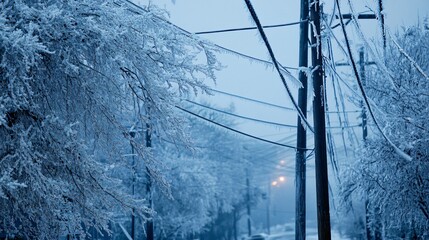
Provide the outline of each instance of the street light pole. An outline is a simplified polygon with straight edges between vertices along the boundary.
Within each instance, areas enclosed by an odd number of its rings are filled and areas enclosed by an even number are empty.
[[[153,209],[152,194],[152,189],[151,191],[152,185],[152,180],[150,176],[148,167],[146,167],[146,181],[147,179],[146,186],[146,191],[148,198],[149,204],[149,208]],[[146,226],[147,236],[146,240],[154,240],[154,228],[153,219],[147,221]],[[150,126],[147,122],[146,125],[146,130],[145,135],[146,145],[147,149],[152,147]]]
[[[131,142],[132,160],[132,169],[133,173],[132,182],[132,195],[134,198],[135,192],[135,186],[136,176],[135,157],[135,152],[133,144]],[[135,210],[133,207],[132,211],[131,226],[131,239],[135,240]],[[132,139],[133,137],[133,140],[137,132],[132,131],[129,132],[129,133]]]
[[[246,169],[246,178],[247,196],[247,217],[248,233],[249,238],[251,235],[251,220],[250,203],[250,187],[249,176],[248,169]]]
[[[266,205],[267,210],[266,210],[267,212],[267,216],[265,217],[267,217],[266,221],[267,227],[267,233],[269,236],[270,232],[270,209],[271,193],[271,183],[269,180],[268,184],[267,201],[267,207]]]
[[[270,217],[271,199],[271,186],[277,186],[281,183],[285,182],[286,180],[287,179],[283,176],[281,176],[277,179],[273,181],[272,182],[270,178],[268,183],[267,200],[267,204],[266,208],[267,215],[266,220],[267,230],[267,234],[270,235]]]

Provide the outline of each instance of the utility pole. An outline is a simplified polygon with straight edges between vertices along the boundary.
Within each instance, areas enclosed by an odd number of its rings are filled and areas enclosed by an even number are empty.
[[[310,19],[312,23],[311,43],[312,61],[313,68],[312,73],[314,92],[313,104],[314,126],[315,157],[316,179],[317,212],[318,228],[318,239],[325,240],[331,240],[331,234],[330,218],[329,203],[328,180],[327,162],[326,143],[325,115],[324,76],[323,66],[322,49],[320,18],[320,4],[319,0],[311,0],[310,6]]]
[[[359,50],[359,72],[362,82],[362,84],[365,88],[366,84],[366,80],[365,65],[375,65],[375,62],[365,62],[365,56],[364,49],[362,46]],[[365,202],[365,222],[366,236],[367,240],[372,240],[372,235],[371,230],[369,226],[370,225],[369,212],[369,204],[368,197],[366,197]],[[366,109],[363,101],[361,101],[362,113],[362,136],[365,145],[368,131],[367,128],[367,120]],[[383,7],[382,0],[378,0],[379,6],[379,16],[381,23],[383,39],[383,44],[384,54],[385,56],[385,50],[386,44],[384,24],[384,16],[382,13]],[[358,18],[359,19],[376,19],[378,15],[374,14],[368,14],[364,17]],[[342,17],[344,19],[352,19],[352,14],[343,14]],[[381,239],[380,235],[380,231],[376,228],[375,239]],[[348,66],[348,63],[337,63],[336,66]],[[369,190],[367,188],[367,193]],[[339,18],[339,16],[336,17]]]
[[[355,18],[352,14],[348,13],[350,14],[342,14],[342,18],[345,19],[350,19],[354,18],[361,19],[376,19],[376,15],[372,14],[357,14],[357,15]],[[336,15],[336,19],[338,19],[341,17],[338,15]]]
[[[237,223],[237,207],[238,206],[234,207],[233,215],[234,227],[234,240],[238,240],[238,236]]]
[[[297,142],[296,165],[296,172],[295,176],[296,188],[295,223],[295,240],[304,240],[306,232],[306,157],[306,127],[300,116],[298,114]],[[299,55],[299,67],[305,68],[308,67],[308,28],[309,6],[309,0],[301,0],[300,21],[301,19],[300,28]],[[298,90],[298,105],[305,118],[307,115],[307,76],[304,71],[299,71],[299,79],[303,87]]]
[[[267,199],[266,208],[267,208],[266,212],[267,212],[266,218],[267,230],[267,234],[270,235],[270,206],[271,202],[270,204],[271,198],[271,183],[269,180],[268,184]]]
[[[146,167],[146,181],[147,179],[146,186],[146,193],[148,197],[149,204],[149,208],[153,209],[152,194],[152,189],[151,191],[152,185],[152,181],[150,176],[148,167]],[[146,221],[146,239],[149,240],[154,240],[154,228],[153,219]],[[145,135],[146,145],[147,149],[152,147],[151,136],[151,129],[149,123],[146,123],[146,130]]]
[[[382,35],[383,43],[383,47],[384,53],[383,57],[385,57],[387,43],[386,38],[385,21],[383,11],[383,2],[382,0],[378,0],[378,16],[381,26]]]
[[[136,172],[135,159],[135,152],[133,144],[131,142],[132,160],[132,168],[133,172],[132,183],[132,195],[134,198],[135,192]],[[131,226],[131,239],[135,240],[135,210],[133,207],[132,211]],[[130,131],[129,133],[131,137],[132,138],[134,139],[136,132],[134,131]]]
[[[247,196],[247,217],[248,233],[249,238],[251,235],[251,220],[250,203],[250,187],[249,178],[248,169],[246,169],[246,178]]]
[[[364,49],[362,46],[359,50],[359,60],[360,76],[362,81],[362,85],[365,86],[366,84],[365,64],[365,60]],[[369,215],[369,203],[368,198],[366,195],[365,204],[365,222],[366,234],[367,240],[371,240],[371,231],[369,226],[370,222]],[[367,132],[367,119],[365,106],[362,100],[361,99],[362,115],[362,135],[364,144],[366,144]]]
[[[362,46],[359,50],[359,65],[360,75],[362,82],[362,84],[365,88],[366,84],[366,79],[365,66],[368,65],[375,64],[371,62],[365,62],[365,56],[364,49]],[[365,218],[366,222],[365,226],[366,230],[367,240],[369,240],[373,239],[371,230],[369,226],[370,225],[369,212],[369,203],[368,196],[365,202]],[[368,135],[367,126],[367,118],[365,106],[361,100],[362,112],[362,134],[364,145],[366,145],[367,133]],[[381,231],[379,227],[379,222],[377,218],[375,222],[376,226],[374,232],[374,239],[378,240],[381,239]]]
[[[366,85],[366,79],[365,66],[368,65],[375,65],[376,63],[372,61],[365,61],[365,54],[364,49],[362,46],[359,50],[359,72],[364,88]],[[362,100],[361,102],[361,106],[362,110],[361,117],[362,115],[362,135],[364,144],[365,144],[367,137],[368,130],[367,127],[367,120],[366,109],[364,104]],[[369,202],[367,198],[365,201],[365,220],[366,236],[367,240],[371,240],[372,239],[372,235],[371,230],[369,227],[369,221],[370,223],[369,214]],[[349,66],[349,63],[337,63],[334,65],[339,66]],[[375,19],[375,14],[374,17]]]

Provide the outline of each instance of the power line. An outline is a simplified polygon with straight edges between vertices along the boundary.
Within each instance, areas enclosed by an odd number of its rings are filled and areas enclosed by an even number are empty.
[[[311,132],[315,132],[311,126],[305,116],[302,112],[294,98],[284,77],[280,70],[280,68],[273,51],[268,40],[267,36],[266,36],[258,17],[250,1],[251,0],[244,0],[250,13],[258,28],[258,30],[264,42],[269,53],[273,63],[280,77],[289,97],[293,104],[302,120],[303,120],[308,127]],[[289,76],[295,78],[289,73],[291,72],[287,71],[286,72]]]
[[[264,170],[272,172],[275,165],[279,165],[279,161],[276,160],[268,154],[264,154],[264,161],[258,161],[254,162],[250,160],[247,160],[247,164],[251,164],[253,166],[258,166],[258,169],[264,169]],[[188,148],[191,147],[184,144],[175,143],[164,138],[161,137],[157,139],[159,139],[169,144],[176,145],[174,146],[179,147]],[[224,164],[229,160],[234,160],[234,158],[227,156],[221,156],[221,158],[217,159],[216,159],[218,163],[223,164]],[[217,152],[222,153],[222,150],[217,149],[212,146],[204,146],[206,147],[200,146],[191,146],[193,147],[203,149],[209,149],[209,150]],[[291,171],[292,170],[290,166],[284,165],[286,166],[282,166],[281,170]],[[218,161],[222,159],[227,161],[220,162]],[[212,169],[218,169],[215,167],[216,168],[211,167],[209,168]],[[256,153],[254,150],[254,155],[259,153]],[[168,169],[164,169],[165,172]],[[179,150],[182,151],[184,150]],[[257,173],[260,174],[262,173]]]
[[[239,52],[216,44],[199,41],[205,46],[208,47],[213,47],[219,50],[223,50],[227,53],[231,53],[238,56],[245,58],[251,61],[254,61],[268,65],[273,65],[273,63],[271,62],[245,54]],[[154,14],[152,14],[154,18],[155,18],[180,31],[185,36],[195,40],[192,33],[180,27],[161,17]],[[134,3],[129,0],[122,0],[134,7],[147,13],[151,12]],[[281,71],[288,73],[289,73],[287,69],[298,70],[298,68],[284,66],[278,63],[280,67]],[[142,14],[140,13],[135,11],[131,11],[137,14]]]
[[[207,31],[195,32],[194,34],[198,35],[205,34],[219,33],[230,32],[243,31],[250,30],[254,30],[258,28],[256,27],[245,27],[243,28],[236,28],[217,30]],[[299,22],[294,22],[282,24],[270,25],[266,25],[262,27],[265,29],[270,28],[274,28],[281,27],[297,25],[303,22],[308,22],[306,21],[297,21]]]
[[[227,53],[231,53],[236,55],[242,57],[246,58],[251,61],[255,61],[268,65],[273,65],[273,63],[269,61],[254,57],[237,51],[215,44],[212,43],[215,48],[225,51]],[[279,64],[281,71],[286,72],[287,72],[287,69],[293,70],[297,70],[299,69],[295,67],[285,66]]]
[[[264,161],[260,161],[254,162],[248,160],[248,164],[255,165],[256,165],[261,168],[265,168],[265,170],[273,170],[273,166],[279,164],[279,162],[270,157],[266,155],[263,156],[268,158],[266,158]],[[173,142],[161,137],[158,137],[158,139],[162,140],[162,141],[167,143],[173,145],[185,148],[185,149],[190,147],[190,146],[183,144]],[[191,146],[193,147],[203,149],[209,149],[220,153],[221,151],[222,150],[218,150],[212,146]],[[286,166],[282,166],[281,170],[291,170],[292,167]],[[235,159],[227,156],[226,156],[221,157],[227,160],[233,160]]]
[[[289,148],[296,149],[298,149],[294,146],[288,145],[276,142],[275,142],[265,139],[251,135],[238,130],[232,128],[222,124],[209,119],[195,113],[183,108],[182,108],[178,106],[175,107],[194,116],[209,122],[216,125],[224,128],[242,135],[261,141],[272,144]],[[310,149],[304,149],[307,150],[312,150]]]
[[[235,97],[238,98],[249,101],[258,103],[269,106],[283,109],[288,110],[294,111],[295,109],[288,107],[286,107],[270,103],[254,99],[238,95],[214,89],[210,89],[210,91],[211,91],[222,94],[229,96]]]
[[[340,129],[355,128],[363,126],[360,124],[355,124],[355,125],[339,126],[331,126],[325,127],[328,129]]]
[[[345,109],[344,98],[342,94],[342,90],[338,80],[335,75],[336,68],[332,71],[330,71],[330,73],[332,80],[331,82],[332,84],[334,100],[335,100],[336,109],[341,110],[337,94],[339,97],[342,109]],[[335,63],[333,52],[332,43],[332,39],[331,39],[328,34],[327,41],[328,55],[327,60],[328,58],[329,62]],[[344,123],[347,127],[348,123],[348,117],[345,113],[344,115],[343,113],[345,122],[343,123],[342,116],[339,112],[337,116],[341,126],[343,126]],[[346,156],[347,155],[347,151],[345,137],[345,131],[341,131],[342,144],[344,148],[345,152]],[[354,133],[353,129],[348,131],[350,133]],[[333,133],[334,132],[330,131],[329,132],[329,133],[332,137]],[[330,124],[330,120],[328,117],[328,124]],[[335,144],[335,140],[331,140],[333,141],[331,142]],[[333,64],[334,68],[335,68],[336,64]],[[336,5],[334,4],[335,7],[334,10],[336,9]],[[332,14],[335,14],[335,10],[334,13]]]
[[[240,115],[232,113],[222,110],[210,107],[196,102],[189,100],[185,100],[188,102],[198,106],[218,112],[235,117],[239,118],[253,121],[268,124],[283,127],[296,128],[296,126],[295,125],[291,125],[274,122],[263,120],[253,118]]]
[[[185,99],[185,101],[204,108],[224,114],[243,119],[261,123],[272,125],[280,127],[297,128],[297,126],[296,125],[292,125],[275,122],[258,119],[244,116],[236,114],[222,110],[208,106],[195,102],[194,101]],[[358,124],[357,125],[341,126],[332,126],[326,128],[335,129],[341,129],[357,127],[362,127],[360,126],[362,125]]]
[[[291,133],[289,132],[276,132],[278,133],[269,134],[265,134],[259,137],[266,137],[279,136]]]
[[[223,50],[227,52],[235,54],[248,59],[257,61],[265,64],[276,65],[275,63],[256,58],[248,55],[244,54],[238,52],[215,44],[213,46],[221,50]],[[181,31],[184,35],[189,37],[192,38],[192,34],[180,27],[170,22],[169,21],[158,16],[153,14],[153,17],[158,19],[164,22]],[[290,74],[286,69],[288,68],[291,69],[296,69],[298,68],[286,67],[285,67],[276,62],[278,65],[278,71],[285,71]],[[123,0],[126,2],[141,10],[146,11],[144,12],[150,13],[149,11],[135,4],[128,0]],[[134,12],[138,14],[140,13],[136,12]],[[206,46],[208,45],[210,44],[206,44]],[[294,110],[291,108],[290,108],[290,109]],[[281,107],[284,108],[286,107]]]
[[[393,89],[397,92],[398,92],[398,88],[395,83],[395,78],[392,73],[383,62],[380,58],[379,54],[373,50],[361,29],[360,25],[358,21],[354,20],[353,22],[356,32],[363,42],[366,47],[368,52],[372,55],[374,61],[379,69],[380,70],[389,76],[390,83]],[[355,16],[354,6],[350,0],[347,0],[348,4],[353,16]]]
[[[287,107],[259,100],[251,98],[246,97],[239,95],[218,90],[210,88],[209,90],[213,92],[214,92],[225,95],[241,99],[257,103],[273,107],[285,110],[294,111],[295,111],[295,109],[290,107]],[[358,110],[347,110],[345,111],[330,111],[326,113],[360,113],[360,111]]]

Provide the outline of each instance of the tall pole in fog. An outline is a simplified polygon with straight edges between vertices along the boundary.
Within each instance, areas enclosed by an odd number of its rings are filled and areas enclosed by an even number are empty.
[[[146,193],[148,197],[149,207],[149,208],[153,209],[152,190],[152,181],[151,177],[149,173],[149,170],[146,166]],[[153,219],[149,219],[146,223],[146,239],[149,240],[154,240],[154,226]],[[145,135],[146,147],[151,149],[152,145],[151,132],[151,128],[149,124],[147,122],[146,127],[146,131]]]
[[[321,18],[320,4],[319,0],[311,0],[310,5],[310,19],[312,23],[311,26],[311,42],[312,64],[312,76],[314,92],[313,105],[314,129],[315,155],[316,185],[317,208],[318,238],[322,240],[330,240],[331,238],[329,202],[328,179],[327,161],[326,142],[325,109],[324,74],[323,66],[320,16]]]
[[[247,220],[248,232],[248,236],[251,236],[251,220],[250,203],[250,186],[248,170],[246,168],[246,178],[247,196]]]
[[[271,183],[269,180],[268,184],[267,195],[266,210],[267,214],[266,219],[267,230],[267,234],[270,235],[270,215],[271,205],[270,207],[271,201]]]
[[[296,167],[296,173],[295,177],[296,187],[295,224],[295,240],[304,240],[306,231],[306,189],[306,127],[298,114],[297,138]],[[299,55],[299,67],[304,68],[308,67],[308,34],[309,0],[301,0],[300,21],[301,19],[300,28]],[[299,79],[303,87],[298,89],[298,105],[305,118],[307,115],[307,76],[304,71],[299,71]]]

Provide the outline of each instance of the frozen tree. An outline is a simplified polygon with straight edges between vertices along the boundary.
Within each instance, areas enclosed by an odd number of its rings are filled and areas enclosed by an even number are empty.
[[[399,143],[401,148],[412,157],[412,161],[406,161],[393,152],[386,142],[381,137],[376,135],[369,137],[360,151],[360,158],[344,175],[346,180],[343,184],[343,193],[346,198],[354,196],[353,191],[367,200],[366,208],[369,231],[372,237],[384,237],[388,239],[406,238],[419,239],[427,239],[429,231],[429,161],[429,124],[428,120],[429,114],[429,82],[425,74],[429,72],[429,32],[416,27],[407,29],[399,36],[393,37],[388,49],[386,59],[386,65],[392,73],[396,90],[389,90],[389,77],[375,70],[370,71],[367,84],[368,94],[377,106],[379,115],[383,116],[385,131],[389,137]]]
[[[84,0],[80,1],[40,0],[6,0],[0,2],[0,214],[0,234],[41,239],[54,239],[63,234],[86,234],[91,227],[100,232],[108,230],[108,224],[112,216],[112,209],[121,209],[125,212],[135,209],[136,213],[144,217],[151,211],[145,208],[141,200],[132,198],[118,187],[121,183],[110,176],[107,171],[121,163],[131,144],[140,158],[144,160],[151,178],[164,187],[168,184],[155,169],[159,163],[141,141],[133,138],[129,133],[129,127],[146,127],[149,123],[151,131],[162,132],[170,140],[181,141],[187,137],[182,128],[183,118],[176,115],[174,107],[179,96],[206,90],[202,80],[214,77],[213,72],[219,66],[211,50],[199,40],[182,32],[164,20],[162,12],[152,7],[151,11],[134,8],[120,1]]]
[[[220,215],[233,212],[234,208],[245,197],[245,167],[248,162],[243,157],[244,151],[243,147],[248,141],[200,119],[190,118],[187,130],[192,138],[192,142],[189,146],[168,141],[162,137],[158,138],[159,142],[155,146],[163,146],[156,150],[164,160],[166,168],[160,170],[169,182],[171,186],[171,198],[166,198],[164,194],[157,191],[154,195],[155,222],[160,239],[174,239],[207,231],[206,227]],[[186,108],[215,121],[233,127],[232,121],[214,113],[210,114],[204,111],[198,111],[188,105]]]

